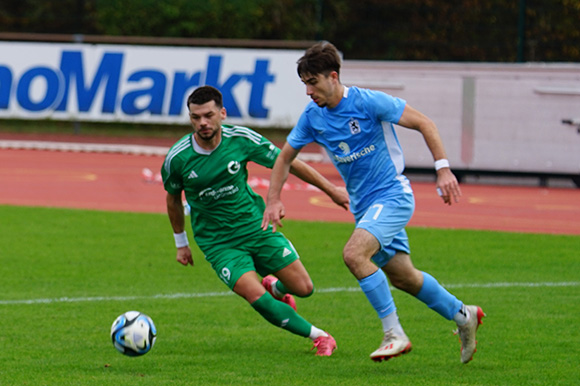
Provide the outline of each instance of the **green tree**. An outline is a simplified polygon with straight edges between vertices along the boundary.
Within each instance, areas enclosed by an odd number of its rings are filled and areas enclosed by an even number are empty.
[[[249,39],[304,40],[324,39],[332,41],[348,59],[512,62],[517,60],[520,46],[524,61],[580,61],[580,0],[520,0],[516,1],[490,0],[437,1],[433,0],[156,0],[3,0],[0,4],[0,32],[23,32],[162,37]],[[523,36],[520,32],[520,6],[525,6],[525,27]]]

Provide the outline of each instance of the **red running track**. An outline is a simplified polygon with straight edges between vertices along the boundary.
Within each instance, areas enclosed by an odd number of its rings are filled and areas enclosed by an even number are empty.
[[[31,206],[76,208],[119,211],[165,213],[165,195],[162,185],[157,182],[146,182],[141,172],[145,167],[157,173],[163,160],[161,156],[151,156],[98,153],[81,153],[34,150],[5,150],[0,150],[0,204]],[[520,232],[580,235],[580,190],[560,188],[518,187],[479,185],[462,185],[463,196],[460,203],[450,207],[443,204],[435,191],[434,183],[413,182],[416,198],[416,211],[409,225],[413,226],[464,229],[498,230]],[[288,219],[353,222],[350,213],[336,206],[320,191],[306,188],[299,180],[291,176],[288,189],[283,194]],[[269,177],[269,170],[255,165],[250,167],[251,183],[256,184],[255,190],[264,196],[267,191],[265,184]],[[330,179],[337,183],[341,182],[333,166],[329,164],[312,165]]]

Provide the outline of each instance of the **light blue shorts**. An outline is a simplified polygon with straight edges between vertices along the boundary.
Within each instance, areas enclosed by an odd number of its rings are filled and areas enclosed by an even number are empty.
[[[364,229],[374,235],[383,248],[373,256],[372,260],[377,266],[382,267],[394,256],[396,252],[400,251],[410,254],[410,248],[408,238],[404,228],[410,220],[413,214],[415,205],[414,198],[412,193],[405,193],[393,199],[378,200],[374,202],[356,224],[356,228]]]

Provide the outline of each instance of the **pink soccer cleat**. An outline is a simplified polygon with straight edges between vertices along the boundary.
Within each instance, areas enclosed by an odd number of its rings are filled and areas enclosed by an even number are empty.
[[[337,347],[336,341],[328,332],[328,336],[321,336],[317,338],[313,341],[313,349],[316,348],[315,356],[331,356],[333,352]]]

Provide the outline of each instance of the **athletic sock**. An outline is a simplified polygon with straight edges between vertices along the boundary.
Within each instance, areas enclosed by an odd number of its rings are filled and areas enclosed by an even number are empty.
[[[396,334],[400,336],[404,336],[407,334],[405,334],[401,324],[400,323],[398,315],[396,311],[395,311],[381,319],[381,320],[383,327],[383,331],[386,332],[390,330],[391,330]]]
[[[453,319],[456,323],[458,326],[462,326],[466,324],[470,317],[470,313],[468,309],[466,308],[464,304],[462,304],[460,310],[454,315]]]
[[[275,299],[267,292],[251,305],[258,313],[274,326],[282,328],[300,336],[309,337],[312,329],[312,325],[298,314],[288,305]]]
[[[278,281],[275,281],[271,288],[272,288],[272,292],[275,298],[281,299],[284,295],[289,293],[288,289],[284,286],[281,280],[276,280]]]
[[[324,331],[312,325],[311,331],[309,337],[310,339],[314,340],[319,337],[322,336],[328,336],[328,334]]]
[[[369,301],[381,319],[396,311],[396,307],[390,291],[386,276],[382,270],[378,269],[376,272],[358,281],[361,288]]]
[[[425,303],[429,307],[447,319],[451,321],[461,308],[463,304],[455,296],[450,293],[443,287],[439,283],[436,279],[426,272],[422,272],[423,276],[423,285],[416,297],[418,299]]]

